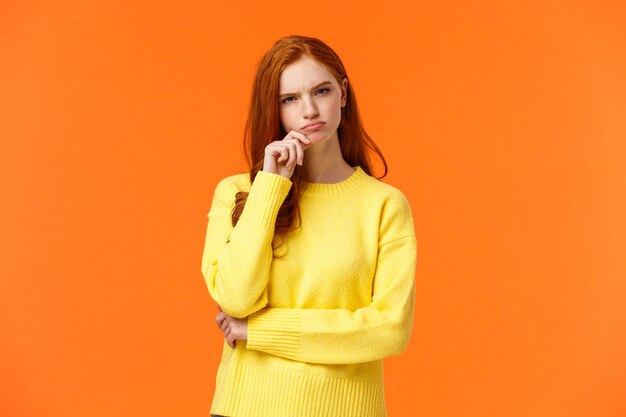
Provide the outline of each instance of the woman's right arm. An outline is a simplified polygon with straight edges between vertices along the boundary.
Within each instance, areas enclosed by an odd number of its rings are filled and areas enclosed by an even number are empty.
[[[234,229],[231,220],[231,212],[237,190],[234,183],[223,179],[217,184],[208,216],[208,222],[202,260],[202,272],[210,295],[226,314],[238,318],[243,318],[265,307],[268,303],[267,290],[270,269],[273,258],[272,242],[277,214],[292,185],[291,180],[284,176],[264,171],[258,171],[250,189],[246,204]]]
[[[244,318],[266,306],[268,302],[267,289],[270,268],[273,258],[272,243],[277,214],[292,185],[291,177],[297,164],[302,165],[305,151],[311,142],[303,133],[291,130],[282,140],[269,143],[265,149],[263,170],[258,171],[252,184],[245,204],[236,226],[232,228],[231,213],[237,189],[231,181],[224,179],[217,184],[208,216],[208,224],[202,260],[202,272],[211,296],[227,315],[237,318]]]

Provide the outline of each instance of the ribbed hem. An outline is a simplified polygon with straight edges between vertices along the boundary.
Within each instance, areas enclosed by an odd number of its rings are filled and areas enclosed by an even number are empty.
[[[303,194],[306,195],[324,195],[329,196],[348,193],[362,186],[368,182],[370,177],[368,175],[360,166],[351,167],[355,170],[351,176],[344,180],[336,183],[317,183],[305,181],[302,181],[304,185]]]
[[[301,345],[300,340],[301,330],[300,332],[301,315],[299,310],[295,309],[290,309],[272,308],[271,310],[265,309],[260,310],[248,316],[248,324],[247,349],[258,350],[296,360],[299,356],[299,350]]]
[[[263,171],[258,171],[252,184],[243,210],[238,221],[251,225],[259,225],[266,228],[273,229],[275,225],[277,214],[289,191],[292,185],[291,180],[281,175],[276,174]]]
[[[383,383],[366,382],[298,372],[284,369],[264,367],[236,362],[219,364],[216,389],[210,413],[236,417],[386,417],[386,410]]]

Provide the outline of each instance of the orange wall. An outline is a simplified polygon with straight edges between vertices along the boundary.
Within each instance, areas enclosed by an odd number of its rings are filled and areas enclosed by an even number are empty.
[[[626,415],[626,260],[626,24],[626,5],[617,1],[576,2],[538,0],[522,2],[456,1],[387,2],[381,7],[325,1],[308,4],[289,2],[155,2],[9,1],[0,4],[0,266],[0,416],[208,416],[223,337],[213,321],[218,311],[208,294],[199,267],[212,189],[221,177],[245,170],[241,139],[254,68],[262,53],[279,37],[293,33],[319,37],[333,47],[343,59],[356,92],[367,129],[383,151],[391,169],[385,180],[401,188],[412,202],[418,242],[417,304],[413,339],[404,355],[385,360],[387,402],[390,416],[520,416],[614,417]]]

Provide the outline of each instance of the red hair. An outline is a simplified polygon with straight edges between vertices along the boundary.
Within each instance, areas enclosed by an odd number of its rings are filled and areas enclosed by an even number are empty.
[[[251,102],[245,127],[243,143],[250,172],[250,183],[252,183],[258,171],[263,169],[265,154],[265,147],[274,141],[283,139],[287,133],[280,122],[279,93],[280,76],[285,67],[297,61],[305,54],[325,66],[341,87],[343,78],[348,78],[346,105],[341,108],[341,120],[338,129],[339,143],[343,159],[351,166],[360,166],[368,175],[372,175],[367,147],[379,155],[385,168],[384,174],[379,179],[387,175],[388,168],[382,153],[363,128],[353,88],[346,71],[338,55],[327,45],[319,39],[297,35],[291,35],[278,40],[264,55],[258,64],[253,86]],[[275,235],[283,235],[300,226],[300,214],[298,204],[303,187],[300,179],[305,179],[303,168],[296,164],[291,179],[293,184],[278,213],[275,226]],[[234,228],[246,202],[248,192],[238,192],[231,217]],[[293,225],[297,216],[298,226]]]

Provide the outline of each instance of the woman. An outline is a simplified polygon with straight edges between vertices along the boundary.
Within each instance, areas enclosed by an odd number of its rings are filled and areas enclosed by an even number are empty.
[[[376,417],[386,416],[383,381],[383,359],[404,352],[411,336],[414,309],[414,279],[416,264],[416,240],[410,204],[400,190],[373,177],[366,146],[378,153],[388,171],[384,157],[362,127],[355,97],[342,62],[331,48],[318,39],[302,36],[289,36],[277,41],[260,61],[254,82],[252,100],[243,141],[251,171],[225,177],[216,185],[210,210],[201,269],[209,291],[220,311],[215,320],[225,337],[211,410],[212,416],[249,417],[295,416]]]

